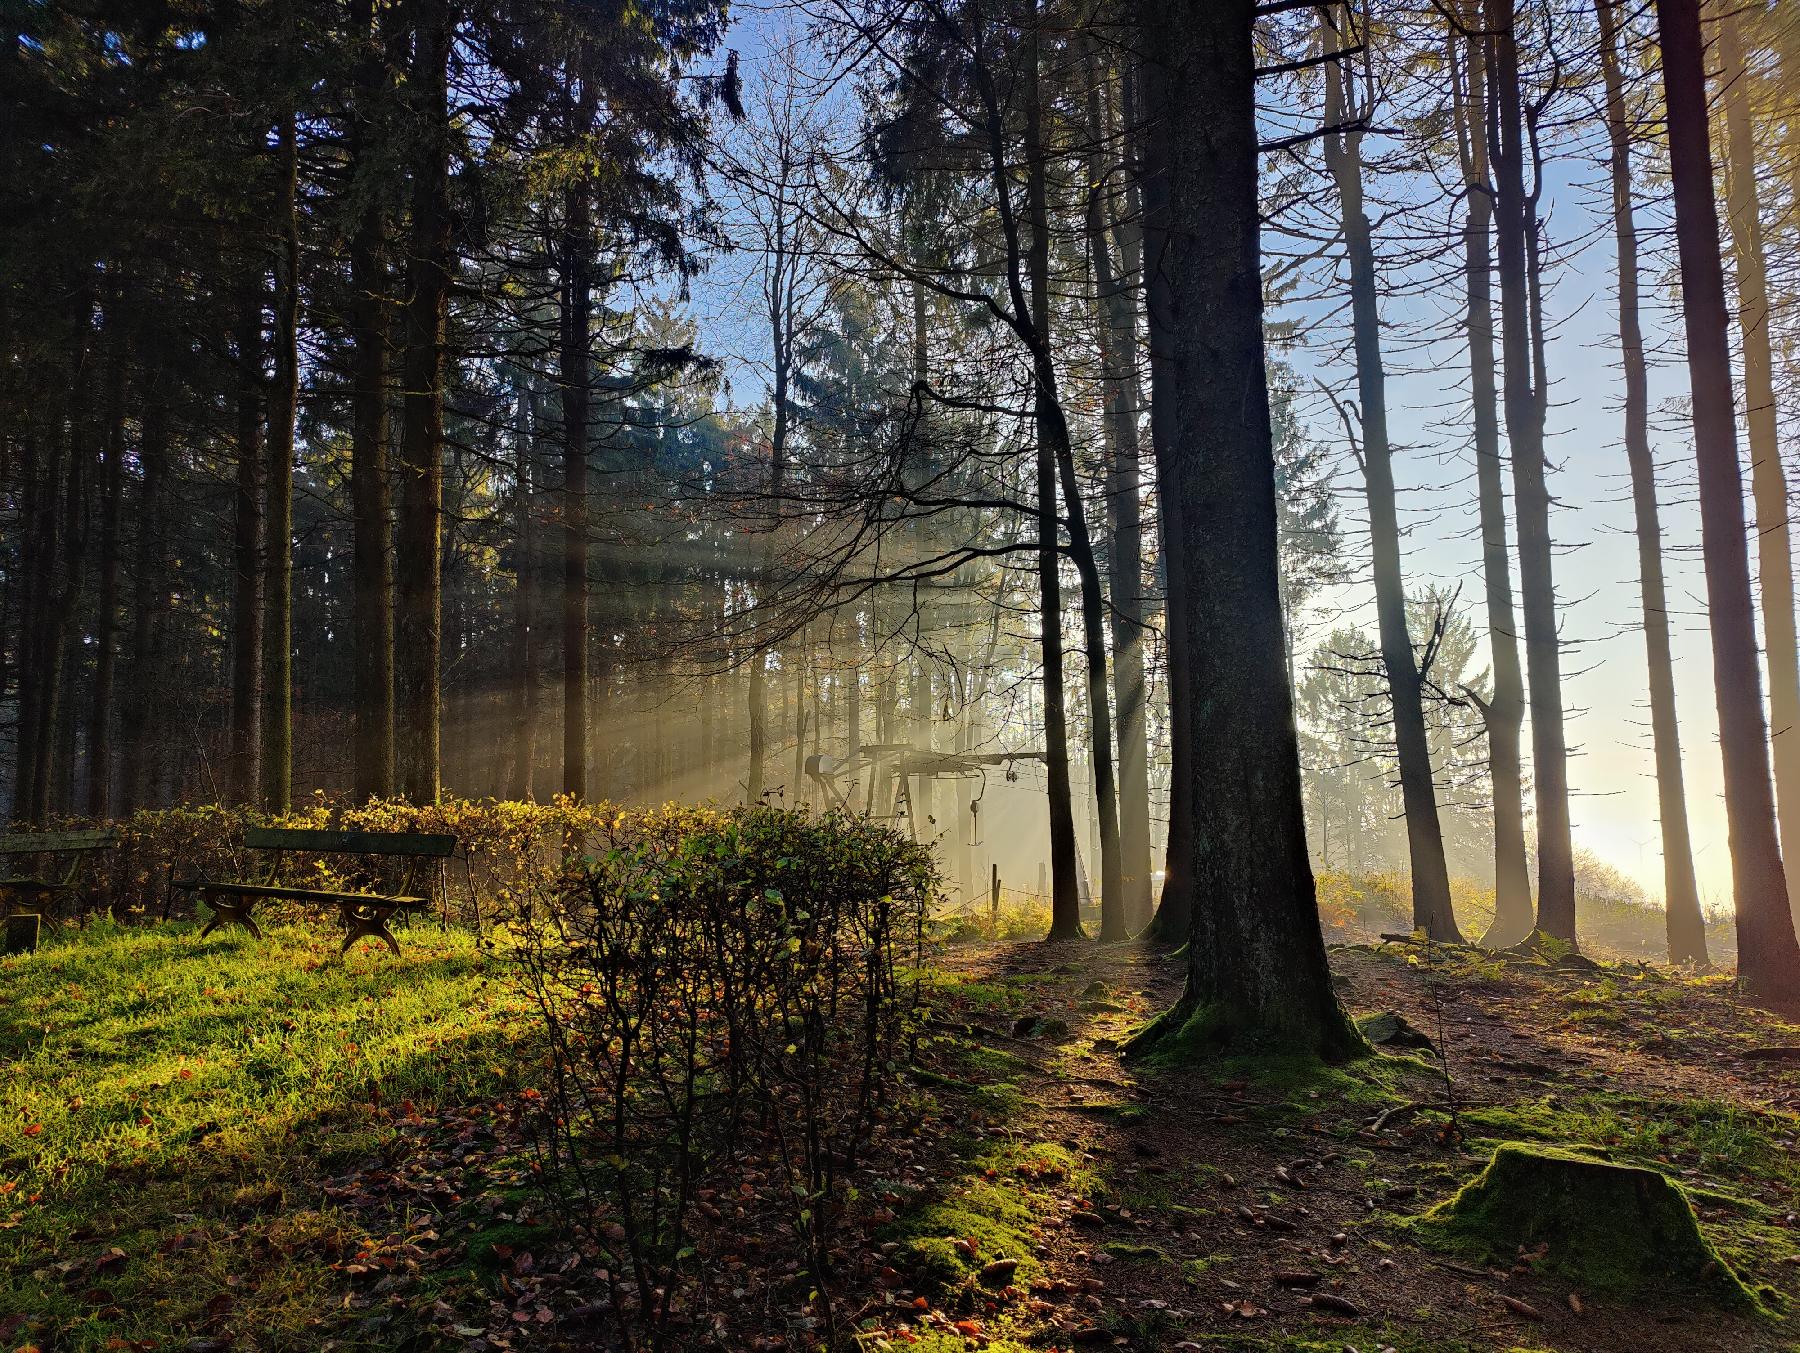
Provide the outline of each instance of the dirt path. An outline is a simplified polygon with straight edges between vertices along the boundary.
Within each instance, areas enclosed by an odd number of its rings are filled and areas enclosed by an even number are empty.
[[[939,1008],[985,1071],[967,1078],[1007,1089],[1011,1110],[974,1135],[1063,1145],[1082,1168],[1050,1186],[1053,1203],[1037,1230],[1040,1273],[1022,1307],[992,1301],[960,1330],[974,1347],[1006,1329],[1040,1346],[1312,1348],[1640,1350],[1791,1349],[1800,1331],[1792,1317],[1727,1315],[1649,1296],[1625,1300],[1577,1291],[1522,1264],[1499,1270],[1418,1249],[1394,1220],[1426,1209],[1480,1170],[1496,1139],[1525,1138],[1591,1146],[1662,1168],[1688,1186],[1709,1236],[1772,1307],[1784,1308],[1800,1289],[1800,1248],[1794,1244],[1798,1060],[1746,1058],[1746,1051],[1800,1045],[1800,1029],[1733,1001],[1726,984],[1675,980],[1636,965],[1593,972],[1358,946],[1333,953],[1341,997],[1357,1014],[1393,1010],[1445,1048],[1450,1076],[1392,1058],[1343,1076],[1263,1060],[1148,1070],[1121,1062],[1118,1043],[1179,993],[1178,963],[1137,946],[963,946],[944,959],[952,980]],[[1447,1140],[1452,1099],[1465,1143]]]

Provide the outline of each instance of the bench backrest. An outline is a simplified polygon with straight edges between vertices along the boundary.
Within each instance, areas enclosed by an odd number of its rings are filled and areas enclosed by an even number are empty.
[[[457,838],[450,834],[252,827],[245,831],[244,845],[252,850],[303,851],[327,854],[382,855],[443,858],[449,856],[456,850]]]
[[[0,835],[0,855],[43,854],[70,852],[109,848],[117,845],[117,833],[109,829],[89,829],[63,832],[20,833]]]

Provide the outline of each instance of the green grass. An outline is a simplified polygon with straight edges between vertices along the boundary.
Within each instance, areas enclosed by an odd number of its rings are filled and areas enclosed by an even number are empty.
[[[1576,1143],[1603,1148],[1617,1156],[1647,1164],[1687,1166],[1702,1176],[1777,1185],[1785,1194],[1800,1191],[1800,1157],[1792,1148],[1800,1117],[1706,1098],[1664,1099],[1595,1091],[1546,1097],[1516,1105],[1476,1107],[1465,1111],[1465,1121],[1473,1133],[1488,1137]]]
[[[272,928],[262,943],[239,931],[200,938],[191,924],[122,928],[106,923],[53,937],[35,954],[0,960],[0,1054],[9,1070],[0,1092],[0,1316],[29,1315],[40,1341],[65,1349],[105,1348],[109,1339],[164,1339],[203,1330],[226,1309],[231,1332],[261,1348],[317,1347],[315,1321],[335,1278],[330,1264],[360,1241],[353,1220],[330,1206],[317,1185],[324,1176],[378,1152],[393,1132],[385,1110],[479,1099],[499,1091],[507,1076],[507,1028],[517,1009],[486,977],[487,964],[472,935],[419,924],[403,934],[404,957],[360,946],[340,961],[331,927],[317,921]]]

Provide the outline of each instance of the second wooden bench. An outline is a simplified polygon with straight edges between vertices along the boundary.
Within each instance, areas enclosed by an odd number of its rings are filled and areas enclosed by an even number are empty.
[[[346,952],[357,939],[367,937],[381,940],[398,956],[401,947],[386,923],[397,913],[418,913],[432,906],[431,883],[427,881],[424,894],[375,892],[364,886],[345,889],[295,887],[275,883],[279,868],[278,858],[260,881],[220,881],[201,878],[174,882],[177,889],[198,893],[213,913],[201,933],[202,938],[226,922],[241,926],[260,939],[262,935],[252,914],[257,901],[265,899],[319,903],[336,907],[347,931],[340,952]],[[249,850],[283,853],[300,852],[323,855],[405,858],[410,863],[401,889],[417,888],[421,867],[435,871],[439,862],[452,854],[458,841],[454,835],[427,833],[391,833],[349,830],[249,828],[243,842]],[[355,882],[367,884],[371,870]]]

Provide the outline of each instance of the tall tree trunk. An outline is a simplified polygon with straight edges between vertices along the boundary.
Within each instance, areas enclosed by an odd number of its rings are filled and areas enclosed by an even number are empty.
[[[235,342],[238,382],[233,527],[233,581],[231,604],[231,702],[228,730],[230,747],[229,796],[233,803],[252,804],[260,790],[261,709],[264,630],[264,427],[267,399],[263,361],[263,305],[260,275],[242,289]]]
[[[1324,144],[1325,161],[1337,188],[1351,287],[1353,335],[1362,430],[1362,462],[1369,516],[1373,572],[1381,650],[1390,698],[1409,849],[1414,927],[1436,941],[1462,942],[1454,916],[1422,700],[1422,684],[1408,627],[1391,447],[1387,429],[1386,378],[1381,348],[1375,258],[1363,197],[1359,130],[1327,135]],[[1325,125],[1339,126],[1370,111],[1348,95],[1339,61],[1326,65]],[[1337,34],[1328,30],[1328,42],[1336,46]]]
[[[168,620],[168,565],[165,535],[165,485],[170,447],[169,419],[163,383],[168,373],[160,362],[151,362],[146,374],[139,452],[141,479],[134,515],[137,524],[132,571],[133,578],[131,660],[128,667],[129,685],[121,720],[123,754],[119,781],[125,811],[151,806],[151,728],[162,723],[154,717],[161,694],[156,633]]]
[[[1738,18],[1731,6],[1723,6],[1718,21],[1718,47],[1726,129],[1725,180],[1735,276],[1758,557],[1764,652],[1767,660],[1774,774],[1781,845],[1800,862],[1800,650],[1797,646],[1795,599],[1788,490],[1779,443],[1770,332],[1770,309],[1749,83]],[[1800,867],[1787,871],[1790,910],[1800,926]]]
[[[1693,410],[1709,612],[1742,981],[1758,994],[1783,999],[1800,998],[1800,957],[1777,837],[1768,736],[1762,701],[1735,414],[1718,216],[1714,194],[1705,69],[1698,0],[1656,0]]]
[[[1640,319],[1638,246],[1632,195],[1630,135],[1619,56],[1617,0],[1596,0],[1600,57],[1610,151],[1610,171],[1618,276],[1619,333],[1625,388],[1625,448],[1630,469],[1638,551],[1664,869],[1668,950],[1673,963],[1707,963],[1705,927],[1698,896],[1686,808],[1654,464],[1649,438],[1647,363]]]
[[[1164,596],[1164,624],[1168,698],[1170,783],[1163,887],[1149,937],[1168,946],[1186,944],[1191,926],[1195,883],[1191,760],[1197,751],[1189,705],[1189,643],[1185,630],[1188,605],[1181,593],[1187,571],[1188,535],[1181,517],[1182,499],[1173,477],[1174,459],[1162,451],[1178,438],[1175,356],[1178,338],[1171,269],[1169,136],[1164,134],[1165,122],[1176,116],[1159,53],[1145,52],[1140,64],[1141,126],[1132,129],[1142,176],[1145,311],[1151,391],[1151,423],[1153,462],[1158,494],[1158,525]]]
[[[559,357],[564,468],[561,510],[563,531],[562,621],[564,738],[563,792],[579,799],[588,795],[587,751],[589,664],[589,442],[591,362],[591,256],[593,245],[588,186],[582,182],[566,190],[562,267],[561,342]]]
[[[101,484],[99,552],[94,636],[95,662],[88,721],[88,774],[85,813],[92,820],[105,820],[112,812],[113,729],[120,580],[120,524],[126,439],[125,402],[129,372],[129,346],[124,334],[124,325],[115,307],[106,317],[111,349],[104,436],[104,464]]]
[[[1525,698],[1511,570],[1500,443],[1493,304],[1491,246],[1494,209],[1488,162],[1486,64],[1480,42],[1468,45],[1466,80],[1453,83],[1459,150],[1468,197],[1463,235],[1472,420],[1482,541],[1484,592],[1493,686],[1488,700],[1472,696],[1481,714],[1487,739],[1492,800],[1496,915],[1480,943],[1496,949],[1519,944],[1532,933],[1534,918],[1524,829],[1522,743]],[[1452,37],[1451,58],[1454,65],[1459,40]],[[1470,16],[1467,27],[1479,27],[1479,21]]]
[[[1049,229],[1043,190],[1042,155],[1030,159],[1028,212],[1032,219],[1032,247],[1030,253],[1033,316],[1041,347],[1035,359],[1039,389],[1047,393],[1048,408],[1040,410],[1040,438],[1046,425],[1050,430],[1049,444],[1054,452],[1069,534],[1069,550],[1080,584],[1090,753],[1101,866],[1101,939],[1109,942],[1127,939],[1119,847],[1118,806],[1114,766],[1104,632],[1106,603],[1074,463],[1072,446],[1055,381],[1051,346],[1047,248]]]
[[[281,234],[274,272],[273,378],[268,393],[267,527],[264,582],[265,627],[264,634],[261,769],[261,800],[264,807],[278,813],[290,807],[292,790],[293,627],[292,623],[293,531],[293,480],[298,387],[299,256],[297,202],[297,115],[289,110],[277,131],[282,178],[280,207]]]
[[[1567,765],[1544,441],[1545,403],[1541,311],[1538,305],[1536,188],[1526,194],[1524,161],[1532,152],[1525,128],[1513,0],[1484,0],[1492,97],[1488,109],[1488,148],[1494,170],[1496,233],[1501,296],[1504,403],[1513,474],[1531,719],[1539,875],[1537,930],[1570,944],[1575,944],[1575,899]]]
[[[67,806],[61,796],[63,753],[71,735],[73,670],[70,640],[83,571],[85,545],[86,460],[84,446],[92,345],[83,340],[77,347],[68,375],[66,410],[49,428],[49,440],[60,445],[60,454],[52,452],[44,487],[47,531],[44,537],[45,587],[37,646],[40,692],[35,711],[28,819],[40,823]],[[81,331],[85,334],[87,318],[83,307]]]
[[[388,452],[389,422],[386,227],[379,184],[378,127],[384,125],[382,109],[388,80],[376,23],[374,0],[352,0],[353,38],[358,45],[357,90],[361,106],[352,129],[352,170],[365,200],[349,243],[352,386],[351,492],[353,524],[353,630],[354,634],[353,797],[356,802],[392,795],[394,784],[395,626]]]
[[[1118,712],[1118,845],[1122,924],[1126,934],[1137,934],[1149,923],[1152,913],[1143,601],[1141,477],[1138,415],[1141,399],[1137,376],[1137,335],[1129,277],[1137,260],[1126,259],[1127,278],[1119,278],[1112,247],[1113,213],[1108,210],[1107,169],[1102,152],[1111,129],[1102,104],[1100,68],[1090,48],[1086,65],[1089,150],[1086,233],[1099,313],[1097,329],[1103,388],[1103,428],[1107,451],[1106,497],[1114,701]]]
[[[1185,531],[1179,589],[1189,715],[1186,732],[1207,752],[1204,765],[1189,751],[1194,880],[1185,994],[1156,1029],[1182,1028],[1198,1040],[1225,1040],[1252,1030],[1322,1056],[1347,1055],[1362,1046],[1332,992],[1306,839],[1292,694],[1286,676],[1278,574],[1274,458],[1263,341],[1252,0],[1173,6],[1140,0],[1141,49],[1167,65],[1165,108],[1182,114],[1159,119],[1157,133],[1167,140],[1169,210],[1166,260],[1173,320],[1171,437],[1156,446]]]
[[[508,793],[514,800],[533,799],[537,745],[537,708],[540,662],[539,646],[540,604],[538,595],[539,571],[535,492],[537,473],[536,450],[542,422],[535,381],[527,375],[519,386],[522,426],[515,430],[515,480],[517,499],[515,522],[516,579],[514,629],[517,664],[514,703],[514,769]]]
[[[448,65],[455,22],[448,0],[419,0],[411,78],[416,139],[406,301],[399,515],[396,535],[395,696],[395,768],[397,792],[416,803],[435,803],[440,791],[440,663],[442,612],[441,557],[447,318],[453,264],[449,191]]]
[[[1193,753],[1192,712],[1188,711],[1186,604],[1177,594],[1186,571],[1181,501],[1173,483],[1174,461],[1160,452],[1177,438],[1175,415],[1175,303],[1170,272],[1170,221],[1168,217],[1168,141],[1162,125],[1170,115],[1170,95],[1160,59],[1143,54],[1138,66],[1139,114],[1132,135],[1141,172],[1143,204],[1143,287],[1150,381],[1150,448],[1156,477],[1157,535],[1163,583],[1163,648],[1168,674],[1168,834],[1163,845],[1163,888],[1149,936],[1162,945],[1186,945],[1193,914],[1193,807],[1188,800],[1194,777],[1187,760]]]
[[[1014,310],[1033,332],[1034,415],[1037,440],[1035,474],[1042,657],[1052,885],[1052,923],[1047,939],[1058,940],[1082,937],[1076,842],[1069,765],[1057,499],[1057,470],[1070,436],[1058,396],[1048,336],[1048,237],[1042,145],[1039,8],[1036,0],[1029,7],[1023,68],[1028,73],[1026,95],[1027,212],[1031,229],[1027,270],[1032,295],[1028,301],[1019,277],[1016,223],[1012,233],[1013,266],[1008,269]],[[1011,186],[998,145],[1001,135],[997,101],[989,100],[989,136],[995,147],[990,168],[1007,217],[1011,217]],[[1072,503],[1069,512],[1072,530],[1078,512]]]
[[[16,657],[17,683],[12,819],[19,823],[32,823],[38,756],[36,742],[41,732],[39,713],[42,698],[41,663],[39,652],[40,616],[48,586],[45,574],[49,559],[47,518],[46,477],[41,427],[23,428],[17,465],[22,539]]]

